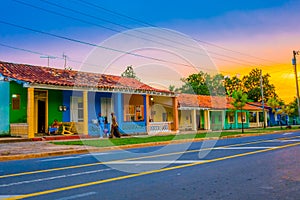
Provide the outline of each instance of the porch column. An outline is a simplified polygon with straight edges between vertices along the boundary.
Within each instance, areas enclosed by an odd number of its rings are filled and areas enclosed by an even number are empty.
[[[204,110],[204,123],[205,121],[204,127],[206,130],[210,130],[210,111],[208,110]]]
[[[197,131],[197,124],[198,122],[196,120],[196,111],[194,108],[191,113],[192,115],[192,130]]]
[[[28,88],[27,91],[27,116],[28,132],[28,138],[34,138],[34,107],[34,88]]]
[[[83,133],[84,135],[88,135],[88,91],[83,91]]]
[[[124,117],[124,111],[123,113],[124,108],[123,95],[122,93],[118,93],[114,94],[114,110],[117,121],[119,125],[119,130],[121,126],[122,128],[122,124],[124,120],[123,115]]]
[[[150,119],[150,113],[151,115],[150,110],[150,100],[149,102],[150,98],[150,96],[151,95],[147,94],[145,96],[145,112],[144,114],[146,122],[146,132],[149,133],[150,129],[150,121],[149,123]]]
[[[225,120],[226,114],[226,110],[222,110],[224,111],[221,111],[222,119],[222,128],[220,129],[225,129]]]
[[[267,111],[263,111],[266,113],[264,113],[265,119],[264,117],[264,122],[267,128],[268,124],[267,120],[268,118],[268,112]]]
[[[178,102],[177,97],[173,97],[173,116],[174,130],[177,131],[179,130],[178,125]]]
[[[235,111],[234,112],[234,116],[235,128],[238,129],[239,127],[238,118],[238,114],[237,110]]]
[[[260,111],[257,111],[256,114],[257,127],[260,127],[259,112]]]

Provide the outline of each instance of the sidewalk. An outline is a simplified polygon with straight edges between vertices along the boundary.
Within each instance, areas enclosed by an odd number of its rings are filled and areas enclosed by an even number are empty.
[[[24,142],[4,143],[0,143],[0,161],[25,159],[42,157],[53,156],[65,155],[67,154],[86,153],[92,151],[99,150],[99,148],[82,146],[68,145],[55,145],[51,143],[48,142],[50,141],[44,141],[40,142]]]

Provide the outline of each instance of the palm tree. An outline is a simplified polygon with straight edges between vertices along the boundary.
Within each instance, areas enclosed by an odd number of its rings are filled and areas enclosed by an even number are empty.
[[[272,108],[272,112],[274,115],[278,113],[278,110],[277,110],[280,106],[280,102],[276,99],[278,98],[273,97],[269,99],[267,103],[268,106]],[[280,122],[281,124],[281,121]]]
[[[242,129],[242,133],[244,133],[244,129],[243,116],[243,108],[246,104],[248,101],[248,95],[241,90],[235,90],[232,95],[233,101],[231,103],[233,106],[235,110],[240,110],[241,112]]]
[[[282,116],[290,116],[295,110],[292,106],[288,105],[286,106],[282,106],[280,110],[277,112]],[[287,125],[289,125],[288,123],[287,121]],[[281,128],[282,130],[282,125]],[[280,123],[281,125],[281,122]]]

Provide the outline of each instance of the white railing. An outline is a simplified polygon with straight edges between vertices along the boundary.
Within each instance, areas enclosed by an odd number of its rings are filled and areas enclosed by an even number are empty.
[[[152,133],[166,132],[170,132],[171,130],[171,122],[150,122],[149,134],[150,133],[154,134]]]

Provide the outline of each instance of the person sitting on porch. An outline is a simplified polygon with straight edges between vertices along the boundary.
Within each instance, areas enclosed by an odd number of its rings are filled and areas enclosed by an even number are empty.
[[[60,125],[57,120],[58,119],[55,119],[51,126],[52,127],[49,127],[48,135],[53,134],[57,134],[59,129]]]

